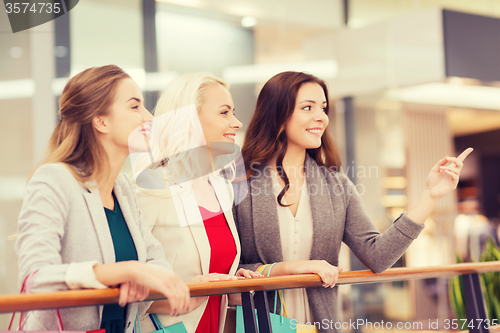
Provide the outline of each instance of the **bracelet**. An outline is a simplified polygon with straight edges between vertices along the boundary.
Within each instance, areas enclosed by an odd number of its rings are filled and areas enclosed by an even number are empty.
[[[272,264],[271,264],[268,272],[267,277],[269,277],[272,269],[273,267],[276,263],[276,262]]]
[[[268,265],[269,267],[269,264],[264,264],[266,265],[262,265],[257,268],[257,272],[260,274],[262,274],[264,270],[265,270]]]

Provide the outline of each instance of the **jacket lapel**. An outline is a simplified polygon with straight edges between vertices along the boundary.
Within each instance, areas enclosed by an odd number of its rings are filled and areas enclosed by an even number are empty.
[[[115,262],[115,255],[113,243],[109,227],[100,195],[96,182],[88,182],[87,187],[88,191],[83,193],[84,198],[91,216],[100,246],[102,252],[103,262],[104,264],[113,263]]]
[[[334,220],[334,212],[328,183],[323,173],[319,168],[315,161],[307,154],[305,163],[306,169],[306,179],[307,183],[313,222],[313,241],[310,260],[318,260],[331,257],[329,256],[333,248]]]
[[[218,200],[229,227],[235,243],[236,247],[236,255],[232,265],[231,266],[229,274],[233,276],[238,268],[241,249],[240,241],[234,220],[232,212],[232,199],[229,194],[232,189],[231,185],[227,184],[225,180],[221,179],[215,179],[210,173],[209,178],[211,183],[214,189],[215,194]]]
[[[127,197],[134,194],[130,193],[127,193],[127,189],[121,181],[119,181],[120,175],[115,183],[114,192],[126,223],[134,243],[137,253],[139,262],[145,262],[147,258],[146,248],[144,242],[140,229],[137,223],[136,224],[137,219],[133,215],[131,210],[129,201]]]
[[[257,176],[254,175],[249,181],[249,193],[250,191],[254,232],[256,247],[260,258],[266,263],[277,262],[283,261],[283,256],[282,252],[278,218],[276,204],[276,199],[274,196],[270,171],[270,167],[266,165],[262,168]]]
[[[170,188],[176,209],[176,212],[182,227],[189,228],[196,246],[199,255],[202,274],[209,274],[210,254],[210,247],[209,242],[198,205],[194,194],[192,190],[188,190],[184,191],[183,187],[192,185],[185,181],[182,186],[178,185],[171,185]]]

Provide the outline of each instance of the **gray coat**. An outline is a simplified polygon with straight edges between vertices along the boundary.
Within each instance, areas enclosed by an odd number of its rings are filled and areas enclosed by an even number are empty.
[[[367,215],[360,197],[351,181],[343,174],[318,166],[310,156],[306,154],[305,173],[310,199],[313,223],[313,242],[310,260],[324,260],[337,267],[341,242],[346,243],[359,260],[370,269],[376,273],[384,271],[393,265],[401,256],[423,228],[409,219],[405,214],[401,215],[388,230],[381,234]],[[283,261],[276,204],[276,199],[273,194],[271,177],[269,167],[264,167],[257,170],[253,176],[246,182],[235,183],[235,202],[240,203],[234,207],[233,213],[241,241],[241,267],[254,270],[260,265]],[[315,322],[330,321],[336,322],[340,320],[337,297],[338,293],[337,288],[312,287],[307,289],[308,302]],[[335,332],[329,324],[319,330],[323,332]]]
[[[87,189],[76,180],[67,167],[62,164],[46,164],[39,168],[28,183],[18,223],[18,235],[16,243],[16,249],[19,259],[19,284],[29,274],[35,271],[31,292],[49,292],[68,289],[65,278],[69,263],[95,261],[106,264],[115,262],[114,248],[108,223],[98,189],[94,186]],[[166,260],[160,244],[152,235],[137,206],[137,199],[131,184],[124,175],[120,173],[115,182],[114,191],[135,245],[139,262],[147,263],[162,269],[172,271]],[[103,306],[87,306],[77,308],[61,309],[60,312],[65,330],[74,331],[94,330],[100,328]],[[32,311],[27,320],[26,330],[57,330],[54,310]],[[151,304],[151,302],[129,304],[125,324],[126,332],[132,332],[137,311],[142,315]]]

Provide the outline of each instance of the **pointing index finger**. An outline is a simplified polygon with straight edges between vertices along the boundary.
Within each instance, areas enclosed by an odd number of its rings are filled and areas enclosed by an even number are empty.
[[[468,155],[473,151],[473,148],[470,147],[466,149],[457,157],[457,160],[461,161],[462,163]]]

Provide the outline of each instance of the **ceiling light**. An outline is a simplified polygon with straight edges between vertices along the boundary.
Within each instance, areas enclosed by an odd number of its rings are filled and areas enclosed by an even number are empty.
[[[223,79],[231,84],[240,84],[264,82],[266,81],[276,74],[286,71],[297,71],[310,73],[324,79],[335,78],[338,74],[338,63],[333,59],[328,60],[307,61],[296,63],[281,63],[261,64],[238,66],[228,67],[223,70]]]
[[[140,87],[142,91],[161,91],[174,79],[179,75],[174,72],[165,72],[145,73],[143,69],[139,68],[134,68],[125,70]],[[35,92],[35,81],[32,79],[24,79],[18,80],[0,81],[0,99],[31,98]],[[55,96],[60,96],[63,90],[70,78],[65,77],[53,79],[51,88],[52,92]],[[72,77],[78,73],[76,70],[71,76]]]
[[[23,53],[23,49],[19,47],[15,46],[17,47],[12,47],[9,52],[12,58],[18,59],[22,57]]]
[[[188,7],[202,7],[202,1],[200,0],[155,0],[158,2],[170,4],[183,6]]]
[[[241,25],[246,28],[254,27],[257,23],[257,19],[254,17],[250,16],[246,16],[241,19]]]
[[[0,82],[0,99],[26,98],[33,96],[35,89],[35,84],[33,79],[23,79],[19,80],[15,80],[5,81]]]
[[[500,110],[500,88],[494,87],[476,86],[442,83],[430,83],[404,88],[388,90],[385,94],[386,98],[399,100],[404,102],[452,106],[470,108],[486,109],[491,110]]]

